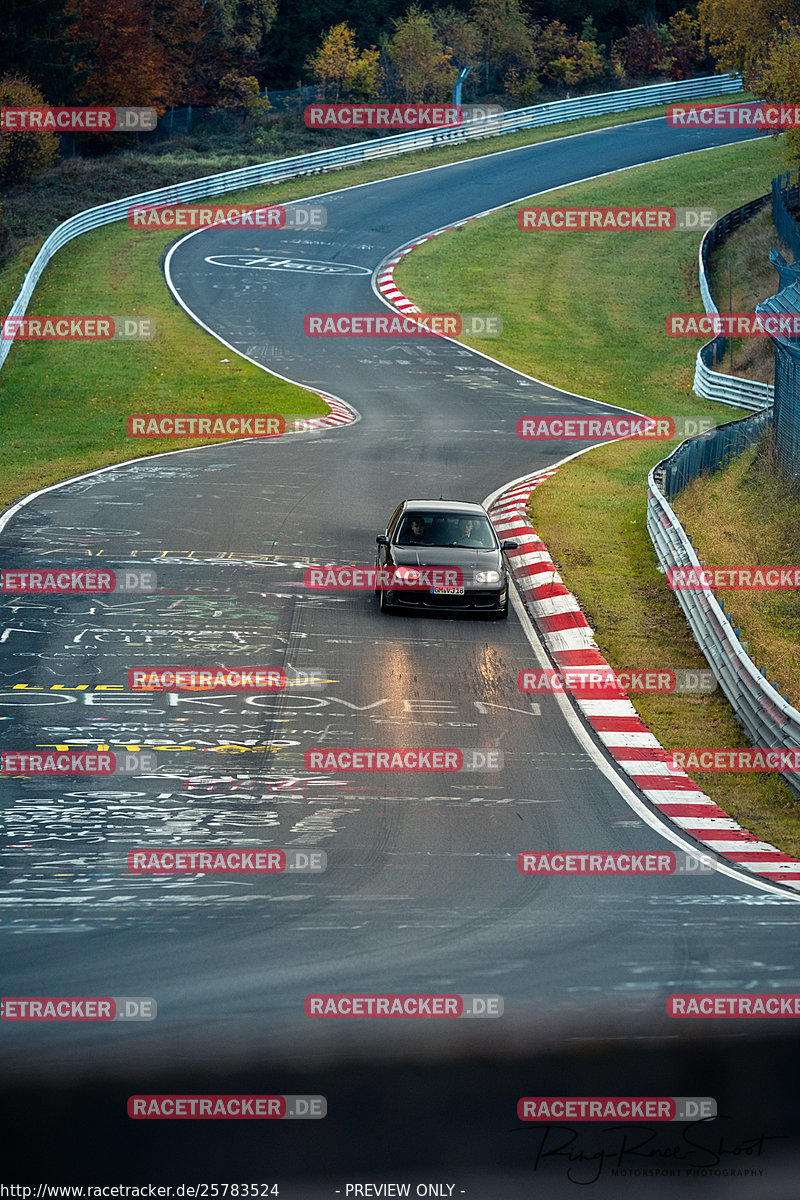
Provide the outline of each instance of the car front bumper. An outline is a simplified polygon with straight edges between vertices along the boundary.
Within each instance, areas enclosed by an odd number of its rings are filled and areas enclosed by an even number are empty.
[[[464,595],[436,595],[427,590],[414,590],[408,589],[388,590],[385,594],[386,602],[393,607],[434,611],[471,612],[495,612],[504,609],[507,599],[507,586],[503,585],[493,588],[465,589]]]

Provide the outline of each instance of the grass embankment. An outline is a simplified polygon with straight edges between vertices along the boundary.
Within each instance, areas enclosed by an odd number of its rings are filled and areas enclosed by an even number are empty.
[[[233,353],[194,324],[174,302],[164,283],[159,262],[163,248],[174,236],[115,225],[88,234],[67,245],[51,262],[30,306],[28,314],[142,316],[155,318],[156,336],[152,340],[123,342],[21,342],[14,345],[0,376],[0,431],[6,468],[0,483],[0,505],[45,485],[98,466],[222,439],[132,438],[126,434],[126,417],[136,413],[277,413],[301,416],[321,414],[328,411],[318,396],[270,375]]]
[[[497,311],[504,317],[502,338],[471,343],[507,363],[560,387],[652,415],[709,416],[719,423],[733,418],[735,410],[699,400],[691,391],[697,340],[667,338],[663,323],[668,312],[702,311],[697,280],[697,234],[676,233],[525,233],[518,231],[514,206],[426,243],[404,260],[396,275],[400,289],[427,311]],[[677,602],[659,571],[646,527],[646,481],[649,468],[669,451],[670,443],[626,442],[597,449],[566,465],[532,496],[531,516],[567,584],[580,600],[602,651],[616,668],[706,668]],[[661,204],[712,207],[721,214],[766,191],[770,180],[783,166],[779,143],[765,139],[642,167],[538,197],[535,204]],[[724,808],[758,836],[800,856],[800,807],[778,775],[696,773],[694,777]],[[748,743],[721,691],[708,696],[632,695],[639,714],[665,746],[744,746]],[[768,293],[775,275],[767,263]]]
[[[33,490],[89,469],[126,459],[202,444],[213,439],[131,439],[124,434],[127,415],[144,412],[275,413],[304,417],[328,411],[315,395],[276,378],[237,357],[193,324],[173,301],[163,281],[159,261],[174,235],[152,231],[134,231],[119,223],[81,236],[56,254],[38,285],[28,310],[29,315],[142,315],[155,318],[157,334],[153,341],[120,343],[17,343],[0,373],[0,429],[7,468],[0,483],[0,506]],[[95,160],[71,159],[28,186],[25,198],[14,192],[2,195],[5,216],[17,239],[43,227],[47,230],[76,211],[142,190],[259,161],[255,154],[233,158],[191,153],[188,158],[155,152]],[[662,106],[593,118],[420,152],[340,171],[312,180],[297,180],[215,197],[219,203],[279,203],[332,187],[340,188],[603,127],[658,117],[667,110]],[[39,235],[0,271],[0,311],[7,312],[43,238]]]
[[[710,255],[709,270],[712,292],[720,312],[753,312],[757,304],[776,292],[779,287],[777,272],[769,263],[769,251],[776,247],[790,263],[793,259],[792,251],[778,236],[772,220],[772,207],[770,203],[766,208],[724,240]],[[772,384],[774,377],[774,348],[770,338],[754,337],[733,339],[732,367],[729,340],[724,360],[717,365],[718,371]],[[768,180],[761,194],[770,189]]]
[[[770,434],[765,435],[760,444],[743,453],[722,471],[696,479],[674,502],[684,526],[692,532],[696,553],[709,565],[753,564],[794,566],[800,562],[800,486],[790,487],[776,469],[772,454]],[[749,654],[796,707],[800,702],[800,594],[794,591],[734,591],[720,593],[732,624],[741,628],[741,637],[749,642]]]

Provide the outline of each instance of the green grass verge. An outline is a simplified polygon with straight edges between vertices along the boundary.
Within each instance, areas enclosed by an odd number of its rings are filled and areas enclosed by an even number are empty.
[[[667,338],[663,320],[670,311],[702,311],[697,280],[697,234],[672,233],[523,233],[517,229],[515,206],[427,242],[404,260],[395,275],[399,288],[427,311],[500,312],[504,321],[502,338],[469,343],[513,366],[563,388],[652,415],[709,416],[718,423],[733,418],[735,410],[701,401],[691,391],[697,340]],[[534,526],[547,544],[567,585],[578,597],[604,654],[616,668],[702,668],[707,665],[694,643],[678,604],[658,570],[646,526],[646,482],[649,468],[669,451],[669,444],[628,442],[600,448],[573,461],[533,494],[530,510]],[[764,192],[783,164],[779,142],[765,139],[644,166],[538,197],[535,204],[662,204],[712,207],[721,214]],[[716,801],[759,837],[800,856],[800,807],[778,775],[695,773],[696,780]],[[748,743],[721,691],[708,696],[631,696],[639,714],[665,746],[744,746]]]
[[[233,353],[194,324],[173,301],[164,282],[158,260],[171,235],[135,231],[117,224],[88,234],[67,245],[52,261],[29,309],[29,313],[131,315],[155,317],[157,333],[153,340],[125,342],[20,342],[13,347],[1,375],[0,429],[7,468],[0,484],[0,505],[38,488],[97,466],[221,439],[130,438],[126,433],[126,418],[133,413],[275,413],[308,416],[328,412],[318,396],[270,375]]]
[[[682,522],[691,533],[697,556],[710,565],[751,564],[793,566],[800,563],[800,487],[789,488],[774,465],[771,438],[769,434],[721,471],[695,479],[674,501]],[[741,637],[748,642],[750,655],[783,695],[788,695],[796,707],[800,701],[800,592],[788,591],[741,591],[720,593],[732,624],[741,628]]]

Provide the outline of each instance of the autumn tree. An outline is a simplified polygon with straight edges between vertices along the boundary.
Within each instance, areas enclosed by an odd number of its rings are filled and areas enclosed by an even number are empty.
[[[800,105],[800,26],[784,19],[774,37],[768,54],[757,72],[759,94],[776,103],[788,105]],[[791,163],[797,164],[800,159],[800,128],[790,128],[785,131],[786,156]]]
[[[565,85],[570,87],[583,82],[601,78],[606,72],[606,63],[596,43],[573,37],[564,52],[553,59],[547,64],[546,76]]]
[[[685,79],[696,73],[707,57],[706,38],[700,31],[700,21],[685,10],[680,10],[671,17],[666,25],[665,37],[670,63],[669,72],[671,78],[676,80]]]
[[[766,62],[779,35],[784,19],[792,25],[800,24],[800,0],[701,0],[698,8],[701,30],[709,39],[709,49],[722,70],[741,71],[748,89],[756,82],[759,68]]]
[[[413,4],[403,16],[394,22],[394,33],[385,47],[397,90],[405,101],[420,101],[441,99],[449,93],[457,76],[457,71],[452,64],[451,55],[446,51],[431,18]]]
[[[550,21],[535,38],[535,48],[539,73],[543,78],[572,86],[584,80],[601,77],[606,69],[604,59],[593,37],[594,27],[592,21],[585,25],[587,35],[579,37],[571,33],[564,24],[558,21]]]
[[[741,71],[745,88],[770,101],[781,104],[800,104],[800,0],[753,0],[748,6],[737,0],[701,0],[699,7],[700,27],[709,39],[711,53],[723,69]],[[800,158],[800,129],[786,130],[785,143],[788,157],[795,162]]]
[[[38,171],[51,164],[58,157],[59,147],[58,139],[52,132],[43,130],[11,130],[1,129],[0,134],[0,185],[5,186],[26,181],[34,176]],[[47,104],[41,92],[23,77],[6,75],[0,81],[0,107],[39,107]]]
[[[380,52],[374,47],[361,51],[351,71],[344,82],[350,96],[357,100],[368,100],[377,97],[380,84],[384,77],[380,62]]]
[[[166,64],[163,50],[154,36],[145,0],[70,0],[70,11],[77,14],[75,30],[91,44],[85,60],[86,80],[77,91],[76,99],[85,103],[115,106],[134,106],[153,107],[162,112],[167,97]]]
[[[671,63],[668,47],[664,34],[657,25],[639,24],[629,29],[627,36],[616,42],[616,48],[624,65],[627,75],[634,79],[664,73],[669,70]]]
[[[379,65],[379,52],[375,47],[359,52],[354,31],[345,23],[340,23],[329,30],[319,47],[306,63],[315,80],[324,88],[326,99],[329,88],[333,90],[333,101],[337,103],[342,93],[352,94],[356,99],[366,99],[377,94],[378,83],[381,77]]]
[[[153,37],[159,45],[168,68],[165,80],[165,103],[176,105],[199,104],[206,102],[216,91],[219,79],[235,65],[232,54],[221,51],[214,21],[214,8],[203,0],[147,0]]]

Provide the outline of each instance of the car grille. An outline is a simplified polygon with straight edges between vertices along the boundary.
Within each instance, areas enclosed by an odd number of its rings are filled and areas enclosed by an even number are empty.
[[[429,592],[418,592],[392,593],[392,602],[402,606],[438,609],[492,609],[497,607],[499,595],[498,591],[471,591],[463,595],[435,595]]]

